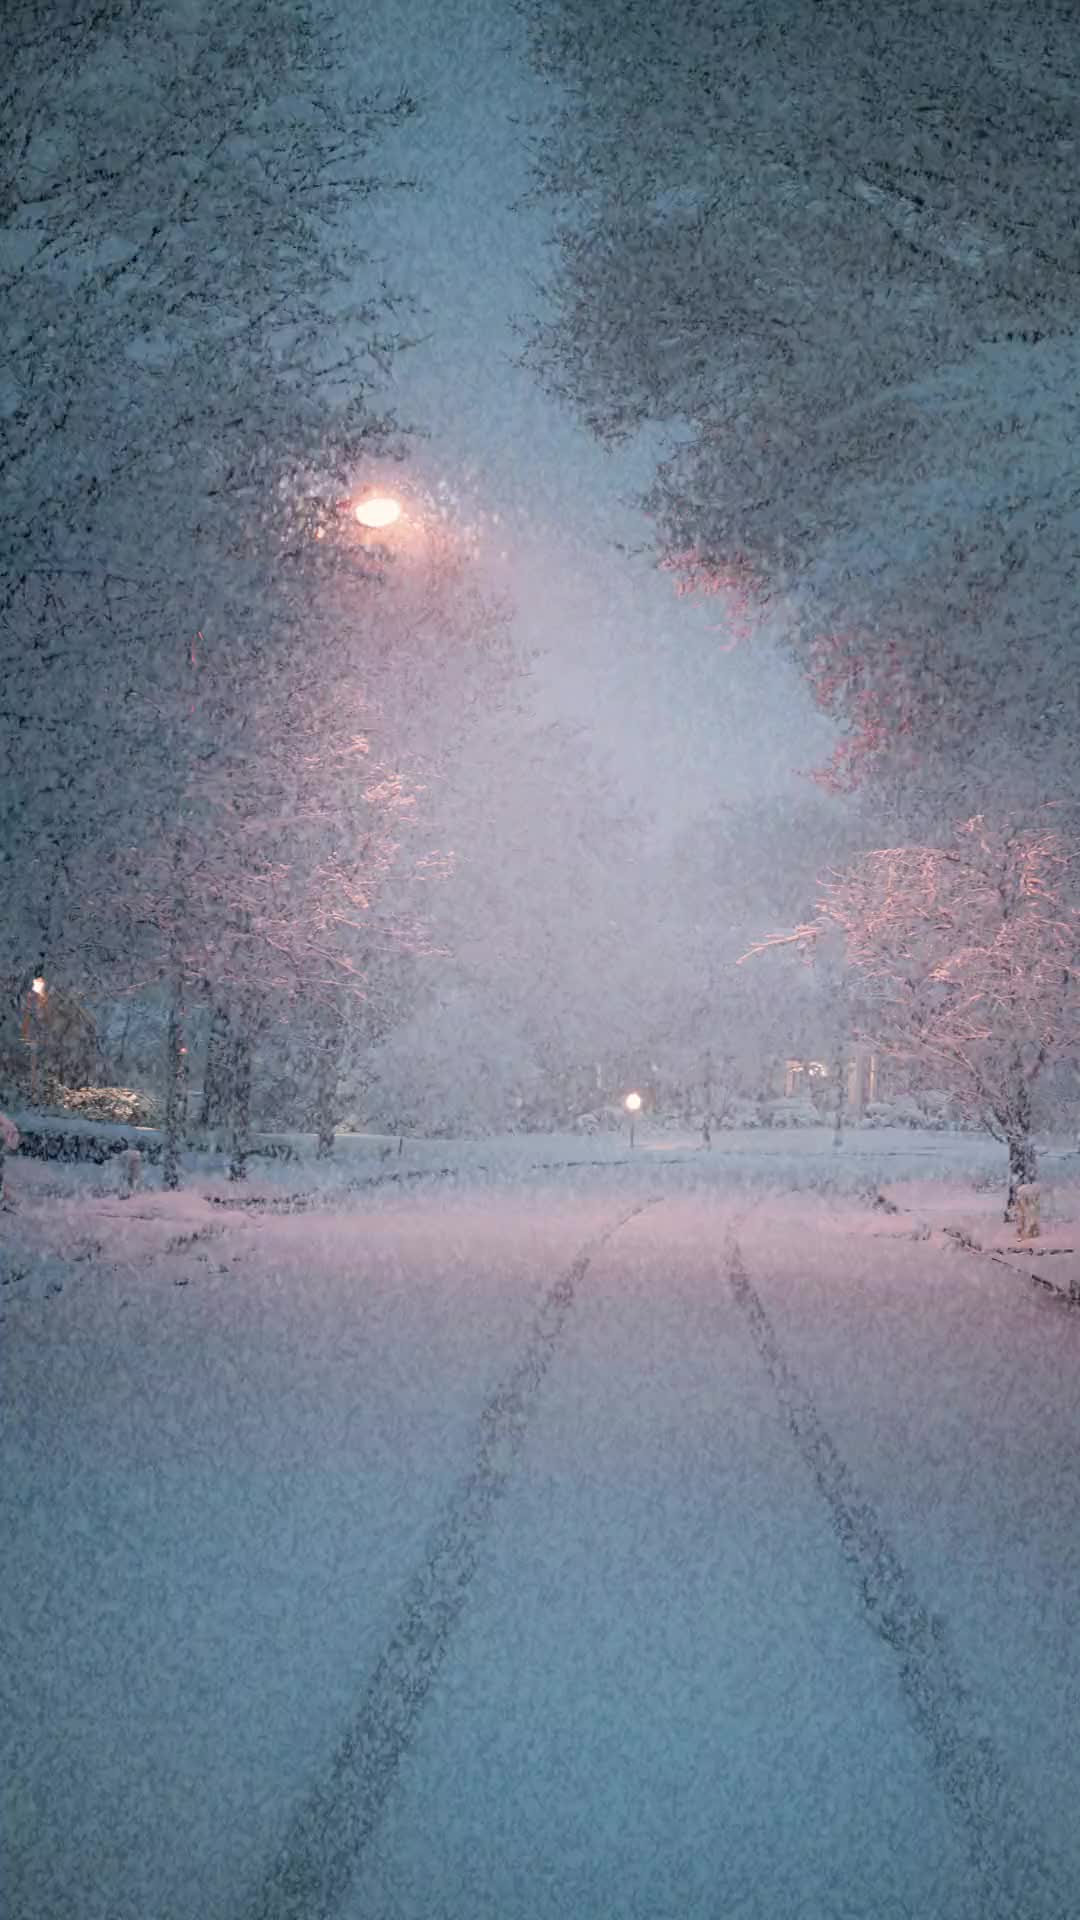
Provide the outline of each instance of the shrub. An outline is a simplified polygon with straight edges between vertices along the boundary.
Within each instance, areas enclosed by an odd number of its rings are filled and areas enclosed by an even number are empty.
[[[58,1088],[56,1104],[65,1112],[82,1119],[99,1122],[146,1127],[157,1126],[160,1121],[160,1111],[152,1097],[140,1090],[114,1087],[88,1087],[78,1089]]]
[[[923,1111],[911,1096],[901,1095],[891,1101],[873,1102],[867,1105],[864,1118],[865,1124],[872,1127],[921,1127],[927,1124]]]
[[[770,1102],[768,1110],[770,1124],[775,1127],[815,1127],[823,1124],[821,1116],[810,1099],[784,1098]]]

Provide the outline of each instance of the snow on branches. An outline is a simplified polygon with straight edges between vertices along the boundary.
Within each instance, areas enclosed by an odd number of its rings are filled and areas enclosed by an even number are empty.
[[[765,596],[764,583],[752,574],[738,554],[729,566],[721,569],[711,564],[694,547],[663,555],[660,568],[675,575],[675,592],[680,597],[696,596],[719,599],[725,617],[719,623],[730,637],[720,651],[727,652],[751,638],[755,630],[754,608]]]
[[[326,412],[334,416],[336,444],[373,430],[371,398],[386,387],[385,364],[397,334],[397,303],[363,244],[357,204],[395,181],[379,174],[372,149],[413,111],[412,101],[359,96],[352,64],[339,58],[340,22],[324,0],[224,0],[177,9],[160,1],[18,0],[5,13],[5,66],[0,78],[0,331],[5,363],[0,393],[5,429],[0,465],[0,583],[36,569],[146,572],[149,532],[158,572],[188,573],[179,550],[212,520],[243,525],[272,507],[271,484],[283,451],[312,453],[326,444]]]
[[[1071,160],[1077,137],[1076,101],[1052,75],[1069,70],[1071,18],[1045,0],[1023,8],[870,8],[851,0],[814,8],[789,0],[754,10],[735,0],[672,0],[661,17],[641,0],[519,0],[536,69],[559,88],[533,159],[536,189],[556,209],[558,250],[528,350],[529,363],[605,442],[656,427],[668,445],[646,497],[660,553],[678,567],[689,550],[698,583],[746,569],[787,605],[789,650],[845,736],[821,779],[845,790],[876,776],[916,817],[912,774],[942,819],[996,805],[1007,776],[1014,806],[1036,806],[1075,780],[1078,503],[1074,477],[1079,363]]]
[[[981,1112],[1009,1144],[1012,1187],[1034,1178],[1032,1088],[1048,1063],[1074,1054],[1080,1042],[1080,844],[1045,811],[1035,824],[1014,820],[998,825],[979,815],[962,823],[947,846],[912,845],[873,850],[824,880],[813,920],[756,944],[743,959],[780,945],[796,945],[811,954],[825,938],[839,936],[845,960],[859,982],[858,1021],[862,1036],[896,1057],[932,1067],[971,1109]]]

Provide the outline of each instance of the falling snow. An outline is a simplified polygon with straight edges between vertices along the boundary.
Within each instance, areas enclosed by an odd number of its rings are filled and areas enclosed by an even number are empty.
[[[0,1385],[5,1910],[16,1920],[601,1920],[1064,1920],[1078,1911],[1080,1141],[1075,179],[1080,107],[1071,21],[1051,0],[875,10],[852,0],[393,0],[10,0],[0,32]]]

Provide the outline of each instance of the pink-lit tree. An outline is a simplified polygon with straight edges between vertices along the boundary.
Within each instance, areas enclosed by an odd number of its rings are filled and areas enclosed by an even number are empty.
[[[233,0],[191,8],[121,0],[20,0],[6,11],[0,105],[5,160],[0,207],[0,332],[5,372],[0,460],[0,644],[4,709],[0,749],[0,959],[15,974],[47,953],[51,972],[90,973],[77,882],[86,849],[117,859],[134,834],[162,837],[186,740],[172,724],[172,709],[191,706],[172,670],[202,628],[211,658],[237,651],[238,604],[256,608],[247,625],[251,684],[266,689],[277,666],[269,615],[283,634],[282,599],[290,588],[313,660],[328,646],[288,552],[300,522],[291,482],[314,471],[339,493],[406,442],[388,417],[392,359],[407,341],[385,261],[370,254],[370,200],[404,185],[379,153],[414,112],[408,95],[364,94],[360,65],[344,53],[337,10],[323,0]]]
[[[1005,1219],[1014,1217],[1017,1188],[1037,1178],[1033,1131],[1033,1089],[1047,1065],[1074,1054],[1080,1039],[1080,846],[1045,812],[1035,825],[1013,821],[996,827],[980,815],[962,823],[949,846],[906,846],[873,850],[824,881],[812,920],[753,946],[751,954],[792,943],[811,953],[823,940],[839,937],[856,983],[853,1005],[857,1034],[893,1056],[933,1068],[969,1110],[980,1115],[1009,1149],[1009,1177]]]
[[[385,911],[386,884],[398,861],[411,797],[401,780],[372,766],[359,725],[359,703],[340,702],[336,730],[322,702],[286,701],[287,730],[256,714],[250,740],[222,738],[198,779],[188,780],[166,832],[140,835],[96,873],[96,893],[86,888],[85,926],[93,925],[92,901],[98,905],[95,947],[104,978],[130,987],[157,982],[166,989],[170,1012],[166,1086],[166,1184],[176,1184],[178,1135],[183,1122],[187,1029],[185,1010],[212,990],[215,1005],[227,1014],[222,1070],[234,1175],[240,1178],[246,1156],[253,1052],[259,1033],[276,1009],[301,1009],[332,1032],[341,1023],[343,999],[363,995],[370,948],[411,937],[406,910]]]

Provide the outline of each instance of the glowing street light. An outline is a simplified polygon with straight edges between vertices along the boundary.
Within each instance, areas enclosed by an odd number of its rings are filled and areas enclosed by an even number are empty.
[[[400,518],[402,510],[401,503],[391,496],[375,495],[366,498],[357,503],[353,510],[355,518],[362,525],[376,530],[393,524]]]
[[[36,1100],[38,1092],[38,1052],[40,1036],[40,1022],[43,1016],[46,999],[46,981],[43,974],[39,973],[32,977],[23,1015],[22,1036],[28,1045],[30,1053],[30,1093],[32,1101]]]
[[[631,1091],[625,1098],[624,1104],[630,1116],[630,1145],[633,1149],[635,1142],[635,1123],[636,1117],[642,1106],[642,1097],[637,1091]]]

